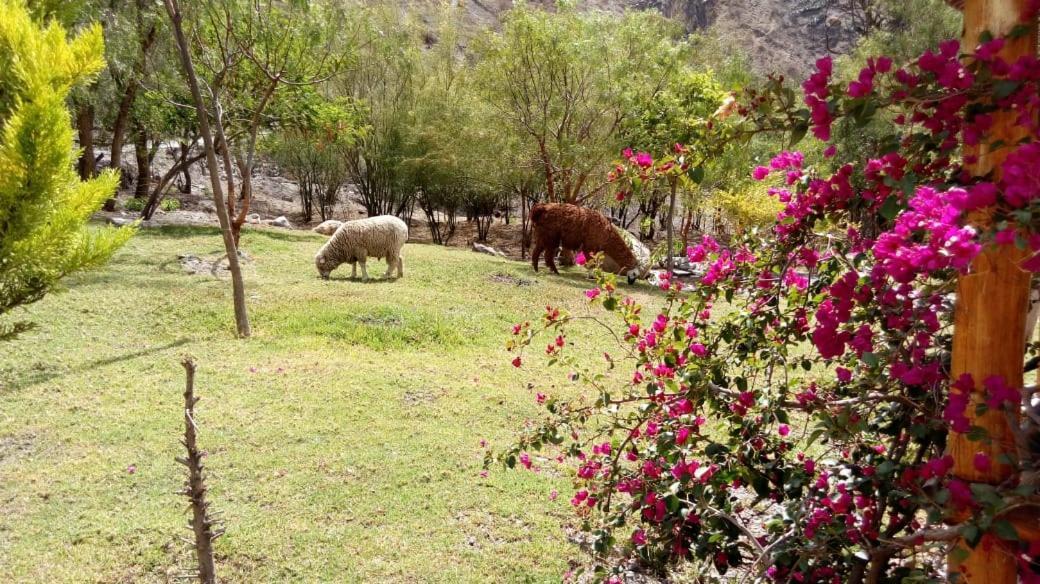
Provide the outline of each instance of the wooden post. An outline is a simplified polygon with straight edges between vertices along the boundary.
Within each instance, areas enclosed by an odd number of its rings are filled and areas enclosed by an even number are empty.
[[[976,259],[969,273],[958,280],[951,374],[954,380],[966,373],[971,375],[976,387],[966,413],[973,424],[987,429],[989,440],[970,442],[966,435],[950,432],[947,449],[954,459],[953,475],[967,482],[999,484],[1013,475],[1014,468],[1002,461],[1015,456],[1014,438],[1005,412],[991,411],[976,417],[974,405],[984,401],[982,382],[990,376],[1002,376],[1010,387],[1023,386],[1023,360],[1030,275],[1018,267],[1025,253],[1012,245],[1001,245],[987,250]],[[950,581],[970,583],[1013,584],[1018,581],[1017,564],[1013,553],[995,538],[989,537],[973,551],[961,540],[957,547],[969,553],[954,551],[949,558]],[[1028,0],[965,0],[964,5],[964,32],[962,50],[973,52],[984,32],[996,37],[1006,36],[1019,22]],[[998,169],[1009,151],[1026,133],[1016,123],[1017,113],[996,111],[992,128],[979,147],[966,148],[966,154],[978,157],[968,168],[974,176],[984,176]],[[1011,61],[1019,56],[1036,54],[1036,32],[1034,23],[1030,32],[1006,44],[1000,56]],[[973,462],[976,452],[986,453],[993,463],[986,472],[976,469]],[[981,212],[971,221],[984,228],[990,220],[987,212]],[[999,140],[1005,143],[995,149],[987,146]],[[1010,418],[1017,419],[1017,410]]]

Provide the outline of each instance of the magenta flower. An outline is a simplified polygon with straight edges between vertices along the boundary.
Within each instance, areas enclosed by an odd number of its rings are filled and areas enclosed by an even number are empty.
[[[973,465],[976,470],[983,473],[989,471],[992,465],[989,456],[982,452],[977,452],[973,458]]]
[[[768,167],[762,166],[756,166],[752,173],[752,177],[757,181],[762,181],[769,175],[770,171]]]
[[[852,372],[844,367],[837,367],[836,370],[836,374],[839,381],[843,383],[848,383],[852,378]]]
[[[786,424],[780,424],[778,428],[778,434],[783,437],[784,437],[788,436],[790,432],[790,427]]]
[[[587,262],[587,258],[583,251],[579,251],[575,258],[575,263],[580,266],[584,266]]]
[[[645,152],[639,152],[635,157],[635,163],[639,166],[645,169],[653,166],[653,158],[649,153]]]

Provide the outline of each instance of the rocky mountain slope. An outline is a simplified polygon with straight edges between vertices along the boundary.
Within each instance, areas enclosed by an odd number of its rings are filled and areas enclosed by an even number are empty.
[[[582,9],[621,12],[625,10],[657,10],[684,23],[688,30],[697,31],[714,25],[734,46],[743,48],[749,55],[754,66],[760,73],[778,72],[798,78],[803,77],[818,56],[846,51],[858,36],[856,24],[839,0],[577,0],[576,5]],[[477,28],[497,26],[502,15],[512,7],[514,0],[457,0],[465,6],[470,24]],[[529,0],[530,5],[555,6],[555,0]],[[429,6],[433,0],[401,0],[410,5]]]

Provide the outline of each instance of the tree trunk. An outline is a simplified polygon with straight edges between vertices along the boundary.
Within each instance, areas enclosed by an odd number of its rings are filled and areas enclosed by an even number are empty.
[[[240,200],[242,204],[237,214],[231,217],[232,230],[235,240],[237,246],[239,242],[242,228],[244,224],[251,204],[252,196],[252,166],[248,159],[242,156],[240,152],[235,152],[235,159],[238,167],[241,179],[240,189],[241,195]]]
[[[94,106],[87,104],[82,104],[77,110],[77,128],[79,144],[82,151],[78,163],[78,171],[81,179],[86,180],[94,177],[96,173],[94,143],[93,137],[95,114]]]
[[[520,195],[521,217],[521,259],[526,259],[528,250],[531,242],[529,214],[529,199],[521,190]]]
[[[1016,448],[1011,425],[1018,425],[1019,410],[1016,406],[1008,412],[990,410],[980,415],[974,405],[986,401],[982,381],[991,376],[1001,376],[1009,387],[1023,387],[1023,365],[1030,284],[1030,275],[1018,265],[1027,253],[1011,243],[988,248],[974,260],[970,273],[958,277],[955,312],[951,377],[955,380],[965,373],[971,375],[975,384],[966,413],[971,423],[986,429],[987,441],[970,441],[967,434],[949,432],[947,448],[954,460],[952,475],[969,483],[999,484],[1013,478]],[[1016,39],[1009,39],[998,55],[1010,63],[1022,56],[1034,56],[1037,49],[1037,22],[1020,22],[1029,0],[966,0],[964,8],[963,50],[970,52],[979,44],[983,36],[1005,37],[1017,26],[1027,27]],[[1018,580],[1016,553],[994,536],[986,534],[982,543],[972,549],[961,539],[953,549],[948,561],[949,580],[973,584],[1015,584]],[[1014,145],[1029,138],[1015,111],[999,110],[994,113],[990,133],[978,145],[965,148],[965,155],[975,159],[965,167],[975,176],[1000,175],[1000,166]],[[992,209],[984,209],[969,216],[969,222],[983,227],[992,222]],[[984,452],[994,463],[983,472],[974,466],[976,452]],[[993,149],[989,145],[998,141],[1004,144]]]
[[[157,32],[157,27],[153,24],[141,38],[141,42],[139,58],[127,82],[119,103],[116,116],[113,125],[111,147],[111,167],[118,170],[121,164],[121,157],[127,126],[130,119],[131,109],[135,100],[139,85],[139,81],[145,70],[147,57],[156,40]],[[143,7],[139,3],[138,10],[139,15]]]
[[[233,287],[233,293],[237,332],[240,337],[249,337],[251,333],[245,299],[245,290],[237,250],[224,200],[223,189],[219,176],[214,139],[207,108],[200,89],[190,54],[188,41],[183,31],[182,18],[176,0],[164,0],[165,7],[171,21],[181,62],[193,99],[204,144],[216,211],[220,225],[227,254]]]
[[[192,190],[191,168],[192,164],[188,164],[183,167],[182,173],[183,177],[183,181],[179,189],[182,194],[190,194]],[[190,152],[192,146],[183,142],[178,143],[183,157],[185,152]]]
[[[117,170],[121,167],[121,156],[124,143],[126,128],[129,120],[131,107],[136,96],[136,90],[137,84],[134,82],[130,82],[121,98],[113,126],[110,153],[110,167]]]
[[[151,183],[151,155],[148,145],[148,134],[143,128],[137,127],[134,133],[134,142],[135,156],[137,167],[137,178],[134,196],[136,198],[146,198],[149,194]]]
[[[667,216],[666,234],[667,244],[667,269],[671,275],[674,271],[674,255],[675,253],[673,241],[674,221],[674,216],[676,199],[677,183],[677,179],[672,178],[670,187],[669,206]]]
[[[182,150],[177,161],[174,164],[161,178],[158,184],[154,187],[148,200],[142,211],[141,217],[146,220],[150,220],[159,206],[162,196],[171,180],[178,174],[203,158],[204,154],[195,155],[187,158],[190,154],[190,150]]]

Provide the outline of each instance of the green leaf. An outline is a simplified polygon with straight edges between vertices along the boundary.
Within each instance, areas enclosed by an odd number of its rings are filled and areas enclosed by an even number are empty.
[[[698,166],[693,168],[689,172],[689,176],[692,181],[696,184],[702,184],[705,174],[704,166]]]
[[[966,435],[969,441],[978,442],[984,440],[989,437],[988,431],[984,428],[980,426],[971,426],[971,427]]]
[[[1031,33],[1032,29],[1028,25],[1024,24],[1018,24],[1014,26],[1008,34],[1007,37],[1010,40],[1018,39]]]
[[[1020,85],[1019,81],[1004,79],[997,81],[994,85],[994,96],[999,99],[1002,99],[1007,97],[1016,91]]]
[[[891,196],[885,200],[880,209],[881,216],[890,221],[894,219],[900,210],[900,206],[897,197]]]
[[[978,526],[972,523],[969,523],[962,526],[961,530],[961,534],[965,541],[972,547],[976,546],[981,538],[981,531]]]
[[[875,353],[871,352],[864,352],[861,358],[862,360],[868,367],[875,368],[879,365],[879,358]]]
[[[793,147],[802,141],[807,133],[809,127],[808,123],[798,123],[793,127],[790,139],[790,147]]]
[[[999,537],[1004,540],[1011,541],[1019,541],[1020,537],[1015,527],[1007,520],[1000,519],[994,522],[993,527],[993,532]]]

